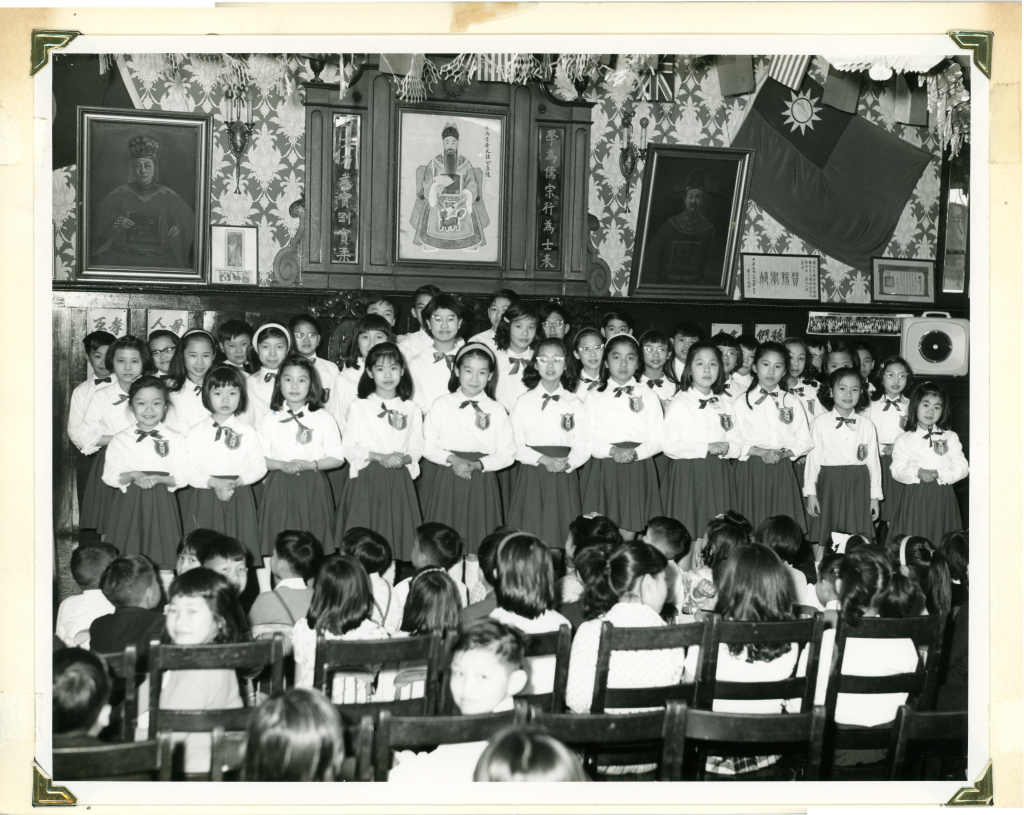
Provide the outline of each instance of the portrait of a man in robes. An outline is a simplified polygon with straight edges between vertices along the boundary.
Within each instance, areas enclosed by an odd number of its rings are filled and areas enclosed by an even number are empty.
[[[709,274],[717,274],[720,270],[720,258],[716,256],[716,227],[704,214],[704,202],[706,193],[704,173],[700,169],[689,173],[682,192],[682,209],[661,225],[646,248],[645,259],[649,280],[671,284],[699,283]]]

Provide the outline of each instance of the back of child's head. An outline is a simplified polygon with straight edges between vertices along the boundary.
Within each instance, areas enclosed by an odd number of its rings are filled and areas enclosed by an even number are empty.
[[[428,635],[436,632],[443,636],[451,632],[458,633],[461,629],[461,599],[454,581],[446,571],[438,568],[430,568],[414,575],[410,582],[409,592],[404,609],[400,630],[416,636]]]
[[[794,617],[792,607],[797,600],[792,581],[782,562],[772,549],[761,543],[746,543],[735,547],[723,565],[720,575],[716,580],[717,598],[715,609],[725,620],[748,622],[770,622],[790,620]],[[790,649],[790,643],[785,642],[744,646],[740,644],[729,645],[730,653],[737,657],[746,646],[748,661],[771,661]]]
[[[664,555],[651,545],[638,541],[627,541],[613,548],[606,545],[594,549],[594,553],[587,557],[596,559],[603,555],[603,568],[597,568],[597,563],[592,563],[593,568],[588,570],[590,579],[586,580],[581,603],[586,620],[595,619],[609,610],[627,595],[637,589],[637,584],[644,576],[662,574],[669,564]]]
[[[729,556],[732,550],[738,546],[749,542],[750,532],[742,525],[723,513],[709,521],[704,535],[704,545],[701,551],[701,558],[705,566],[711,568],[716,580]]]
[[[823,606],[830,600],[838,600],[839,595],[837,581],[839,577],[840,566],[845,558],[845,554],[830,553],[824,555],[817,566],[817,581],[815,585],[816,596]]]
[[[98,330],[89,333],[83,338],[82,342],[87,356],[100,349],[113,343],[116,339],[114,335],[105,331]]]
[[[793,566],[803,544],[803,532],[794,519],[785,515],[771,516],[763,521],[754,534],[756,540],[772,549],[784,563]]]
[[[212,612],[217,628],[217,633],[211,643],[215,644],[227,644],[244,642],[250,640],[250,632],[246,614],[241,605],[235,588],[223,574],[201,567],[187,571],[173,580],[168,590],[169,604],[177,597],[196,597],[204,599]],[[169,639],[169,635],[165,635],[165,639]]]
[[[528,533],[515,532],[504,539],[498,546],[495,590],[498,607],[528,619],[536,619],[555,606],[555,583],[553,562],[550,550],[537,536]]]
[[[514,725],[499,731],[491,740],[481,755],[475,768],[473,780],[477,782],[569,782],[589,780],[577,755],[560,742],[539,728],[526,725]]]
[[[375,366],[380,365],[388,366],[397,365],[401,370],[395,391],[398,398],[408,401],[412,398],[414,387],[413,381],[402,353],[396,344],[390,341],[380,343],[372,347],[367,353],[362,373],[357,386],[357,398],[365,399],[376,392],[376,384],[371,376]]]
[[[311,604],[306,618],[308,627],[312,630],[325,632],[340,636],[360,626],[371,614],[373,597],[369,578],[365,568],[357,559],[345,554],[337,554],[324,561],[317,575]]]
[[[915,580],[923,592],[929,614],[946,613],[950,612],[952,601],[952,580],[949,565],[942,551],[923,536],[903,536],[897,540],[889,541],[888,548],[890,558]]]
[[[108,565],[119,556],[118,550],[113,544],[105,542],[80,545],[71,555],[70,566],[71,573],[76,583],[84,589],[95,589],[99,587],[101,578]]]
[[[390,544],[383,536],[372,530],[361,527],[352,527],[346,531],[342,537],[340,551],[347,555],[353,557],[361,563],[369,575],[377,574],[382,575],[390,568],[394,559]]]
[[[699,342],[705,340],[705,335],[703,329],[697,324],[693,322],[684,320],[679,322],[672,328],[671,335],[672,339],[679,338],[692,338]]]
[[[93,727],[110,696],[111,682],[106,666],[100,657],[86,650],[77,647],[58,650],[53,655],[52,698],[52,725],[54,735],[88,730]]]
[[[949,429],[952,416],[952,408],[946,391],[940,386],[930,381],[925,381],[916,386],[909,397],[909,404],[907,410],[907,431],[912,431],[918,428],[918,409],[922,402],[927,398],[941,401],[942,408],[939,418],[935,423],[936,427],[945,430]]]
[[[251,325],[244,320],[232,319],[221,323],[216,329],[216,336],[219,342],[227,342],[242,337],[246,337],[251,341],[253,337],[253,330]]]
[[[245,781],[295,781],[299,782],[340,780],[342,766],[345,756],[343,725],[338,710],[324,694],[316,689],[293,688],[268,699],[256,710],[249,724],[242,776]]]
[[[606,516],[600,515],[586,516],[580,515],[569,524],[569,533],[575,553],[588,546],[602,544],[617,545],[622,542],[620,530],[616,523]]]
[[[445,524],[434,522],[427,522],[418,527],[416,533],[417,544],[425,560],[427,565],[437,566],[446,570],[452,568],[460,559],[464,550],[464,543],[458,532]]]
[[[483,538],[478,549],[477,554],[482,577],[490,587],[494,587],[497,580],[496,570],[497,566],[497,552],[498,544],[508,536],[520,530],[506,526],[499,526]]]
[[[865,547],[846,554],[839,566],[840,591],[839,596],[842,620],[848,625],[856,626],[860,619],[867,615],[886,617],[907,617],[916,614],[923,605],[923,598],[915,582],[895,568],[886,554],[877,547]]]
[[[214,536],[204,538],[196,544],[196,554],[200,564],[205,566],[213,560],[218,558],[228,561],[248,561],[249,553],[244,544],[234,538],[219,533]]]
[[[676,519],[665,516],[657,516],[648,521],[645,541],[659,550],[669,561],[677,562],[689,553],[692,545],[692,537],[683,524]]]
[[[944,534],[940,545],[940,549],[949,566],[951,578],[964,584],[969,580],[969,536],[967,530],[958,530]]]
[[[526,636],[516,627],[488,617],[476,620],[465,627],[454,643],[452,650],[453,656],[460,653],[479,650],[491,652],[509,671],[526,670]]]
[[[118,557],[111,561],[101,576],[99,586],[105,596],[116,608],[127,607],[149,607],[154,591],[159,598],[159,585],[157,572],[151,561],[143,555],[133,554]]]
[[[294,574],[305,581],[309,581],[316,576],[324,556],[323,548],[319,541],[310,532],[295,530],[284,530],[276,536],[274,548],[277,557],[287,563]]]

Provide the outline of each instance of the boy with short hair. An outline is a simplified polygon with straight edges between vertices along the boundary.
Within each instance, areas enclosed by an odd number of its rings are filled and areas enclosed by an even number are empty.
[[[491,618],[485,618],[470,624],[457,639],[453,648],[449,685],[453,701],[462,715],[477,715],[513,710],[513,697],[522,692],[528,681],[525,637],[518,629]],[[398,782],[460,783],[471,781],[476,764],[487,743],[482,741],[441,746],[430,753],[401,752],[395,756],[397,766],[392,768],[388,780]]]
[[[809,357],[805,374],[805,378],[812,378],[822,375],[824,368],[824,360],[827,349],[826,343],[821,339],[814,337],[810,337],[806,341]]]
[[[677,610],[681,608],[683,601],[682,573],[691,569],[692,537],[681,522],[673,518],[665,516],[657,516],[649,521],[646,529],[639,539],[653,547],[663,554],[669,562],[666,571],[666,581],[668,588],[667,603],[671,603]]]
[[[249,584],[248,571],[252,565],[250,560],[251,556],[247,548],[238,540],[219,533],[215,538],[202,541],[197,548],[197,557],[202,567],[210,569],[225,576],[230,584],[235,587],[244,610],[248,612],[252,606],[259,592],[254,583],[253,591],[246,591]]]
[[[241,370],[246,373],[251,373],[248,357],[249,351],[252,345],[253,331],[252,327],[243,320],[227,320],[216,329],[216,334],[222,356],[225,363]]]
[[[149,559],[142,555],[134,554],[116,558],[107,567],[100,579],[100,590],[115,608],[113,612],[95,619],[90,626],[90,649],[98,653],[122,653],[128,645],[135,645],[140,656],[147,653],[150,640],[160,638],[165,624],[164,615],[160,609],[161,591],[157,570]]]
[[[114,607],[100,589],[100,579],[111,562],[119,556],[119,550],[109,542],[80,545],[71,555],[70,570],[75,581],[82,589],[82,593],[65,598],[59,606],[54,632],[68,648],[78,645],[89,648],[88,631],[95,618],[114,613]]]
[[[433,346],[433,340],[425,330],[422,312],[432,299],[443,292],[435,285],[428,284],[418,288],[414,293],[412,306],[410,314],[417,326],[415,331],[397,337],[397,343],[407,362],[429,347]]]
[[[101,746],[105,744],[97,736],[109,723],[111,711],[109,701],[111,690],[111,681],[104,663],[94,654],[80,648],[69,648],[53,653],[52,700],[52,726],[53,732],[52,747],[59,748]]]
[[[740,393],[745,392],[752,380],[752,370],[754,356],[759,345],[757,338],[753,334],[742,333],[736,339],[740,349],[740,358],[735,370],[732,375],[732,379],[736,384],[736,390]]]
[[[495,335],[497,326],[506,310],[519,299],[519,295],[511,289],[503,288],[495,291],[491,294],[487,309],[487,314],[490,324],[490,328],[479,333],[470,338],[469,342],[481,342],[496,350]]]
[[[305,531],[288,530],[278,533],[270,563],[271,573],[279,579],[273,591],[261,593],[256,598],[248,615],[250,625],[285,623],[293,625],[307,614],[311,602],[313,590],[308,584],[316,575],[324,556],[322,546],[314,536]]]
[[[293,352],[305,357],[312,363],[318,374],[322,388],[327,390],[331,389],[339,371],[338,365],[326,358],[316,355],[322,338],[320,323],[310,314],[299,314],[289,319],[288,328],[294,339]],[[329,402],[329,395],[324,397],[324,402]]]
[[[731,401],[742,395],[744,391],[740,389],[732,378],[732,374],[738,366],[741,358],[741,350],[737,338],[725,332],[719,332],[711,340],[719,349],[722,355],[723,365],[723,373],[725,381],[723,395]]]
[[[180,576],[191,569],[201,567],[201,562],[199,558],[199,551],[203,544],[214,540],[222,534],[207,528],[197,527],[183,537],[176,550],[176,561],[175,576]]]
[[[805,604],[826,611],[839,611],[839,591],[837,583],[839,567],[845,556],[844,554],[830,553],[823,556],[818,565],[816,582],[807,586],[806,594],[802,601]]]
[[[396,320],[396,309],[394,304],[390,299],[382,298],[370,304],[367,308],[367,314],[375,314],[383,317],[393,328]]]
[[[478,552],[480,579],[469,592],[469,603],[460,613],[463,625],[487,616],[498,607],[494,587],[497,581],[496,569],[497,547],[504,538],[519,531],[513,527],[500,526],[482,539]]]
[[[689,349],[695,343],[704,339],[705,335],[700,326],[695,323],[683,320],[677,323],[673,328],[670,335],[672,347],[672,359],[671,370],[676,382],[680,381]]]
[[[440,523],[428,522],[418,527],[410,559],[417,573],[428,568],[440,568],[448,572],[459,591],[461,608],[468,606],[468,590],[462,580],[464,542],[455,529]],[[398,606],[400,616],[404,613],[404,609],[413,577],[409,577],[399,582],[395,587],[395,601]]]
[[[95,454],[86,455],[81,452],[85,446],[80,440],[79,434],[87,406],[96,390],[112,382],[112,373],[105,368],[105,359],[108,347],[116,338],[107,331],[92,331],[82,339],[90,370],[90,375],[74,389],[71,397],[67,425],[67,435],[78,450],[75,456],[76,474],[76,483],[80,507],[82,502],[89,473],[93,463]]]
[[[398,631],[402,622],[402,610],[395,598],[394,582],[396,566],[391,547],[387,540],[378,533],[366,528],[354,527],[346,531],[342,538],[340,551],[357,559],[364,567],[369,575],[373,599],[372,620],[381,625],[392,635]]]
[[[634,322],[632,317],[626,312],[622,310],[616,310],[605,313],[601,319],[601,333],[606,341],[616,334],[628,334],[632,336],[634,333]]]

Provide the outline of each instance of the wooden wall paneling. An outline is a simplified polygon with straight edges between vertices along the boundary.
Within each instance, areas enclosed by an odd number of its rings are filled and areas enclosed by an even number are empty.
[[[133,307],[133,304],[128,304],[128,333],[144,341],[148,341],[147,328],[147,313],[148,309],[145,307]],[[162,306],[152,306],[159,309]]]
[[[314,172],[307,172],[308,189],[306,191],[307,211],[307,251],[306,262],[309,270],[319,270],[323,268],[324,262],[323,253],[324,217],[330,213],[329,201],[325,195],[322,175]],[[328,166],[330,161],[323,154],[324,147],[325,111],[319,108],[308,111],[306,143],[311,154],[306,157],[306,168]]]
[[[393,87],[387,75],[377,75],[372,79],[369,121],[373,124],[367,130],[367,140],[374,140],[382,148],[374,152],[369,187],[375,192],[370,201],[370,215],[369,268],[378,267],[373,270],[378,274],[386,274],[390,259],[392,253],[391,238],[393,227],[391,210],[395,192],[390,170],[392,166],[397,167],[398,156],[391,156],[393,141],[392,128],[398,126],[392,115]]]
[[[532,254],[532,241],[525,240],[530,233],[529,221],[535,198],[535,173],[530,171],[536,166],[536,139],[530,137],[534,130],[532,112],[532,91],[524,85],[514,88],[509,120],[511,125],[506,135],[504,148],[508,157],[513,153],[513,146],[529,145],[529,149],[505,162],[507,185],[505,199],[510,209],[510,216],[503,227],[509,229],[504,241],[509,251],[507,278],[532,278],[533,264],[527,260]]]
[[[84,309],[56,308],[52,314],[52,402],[53,410],[51,418],[52,438],[52,476],[54,532],[59,535],[70,534],[77,525],[77,498],[75,484],[74,447],[67,435],[66,429],[71,394],[75,386],[84,379],[86,360],[81,338],[85,336],[86,316]]]
[[[573,172],[566,174],[564,198],[568,211],[568,228],[562,239],[568,244],[566,277],[575,280],[584,280],[586,269],[586,243],[589,239],[589,230],[587,224],[589,194],[590,124],[583,125],[573,124],[570,129],[571,159],[573,163]]]

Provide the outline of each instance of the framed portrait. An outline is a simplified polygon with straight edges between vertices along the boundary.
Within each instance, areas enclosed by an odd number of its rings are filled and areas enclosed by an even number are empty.
[[[80,223],[76,272],[78,279],[147,281],[163,283],[205,283],[210,190],[211,117],[168,112],[78,107],[78,165],[80,177]]]
[[[930,303],[935,302],[934,279],[934,260],[913,260],[897,258],[872,258],[873,298],[877,301]]]
[[[224,285],[256,285],[258,281],[258,228],[253,226],[212,225],[211,230],[211,248],[210,283]]]
[[[754,151],[744,149],[680,146],[649,143],[647,152],[628,294],[647,297],[726,299],[732,296],[736,272],[738,243],[744,221]]]
[[[503,262],[506,181],[507,119],[505,115],[468,108],[451,111],[433,111],[398,107],[397,150],[398,162],[396,198],[397,202],[396,261],[450,265],[455,264],[500,266]]]

